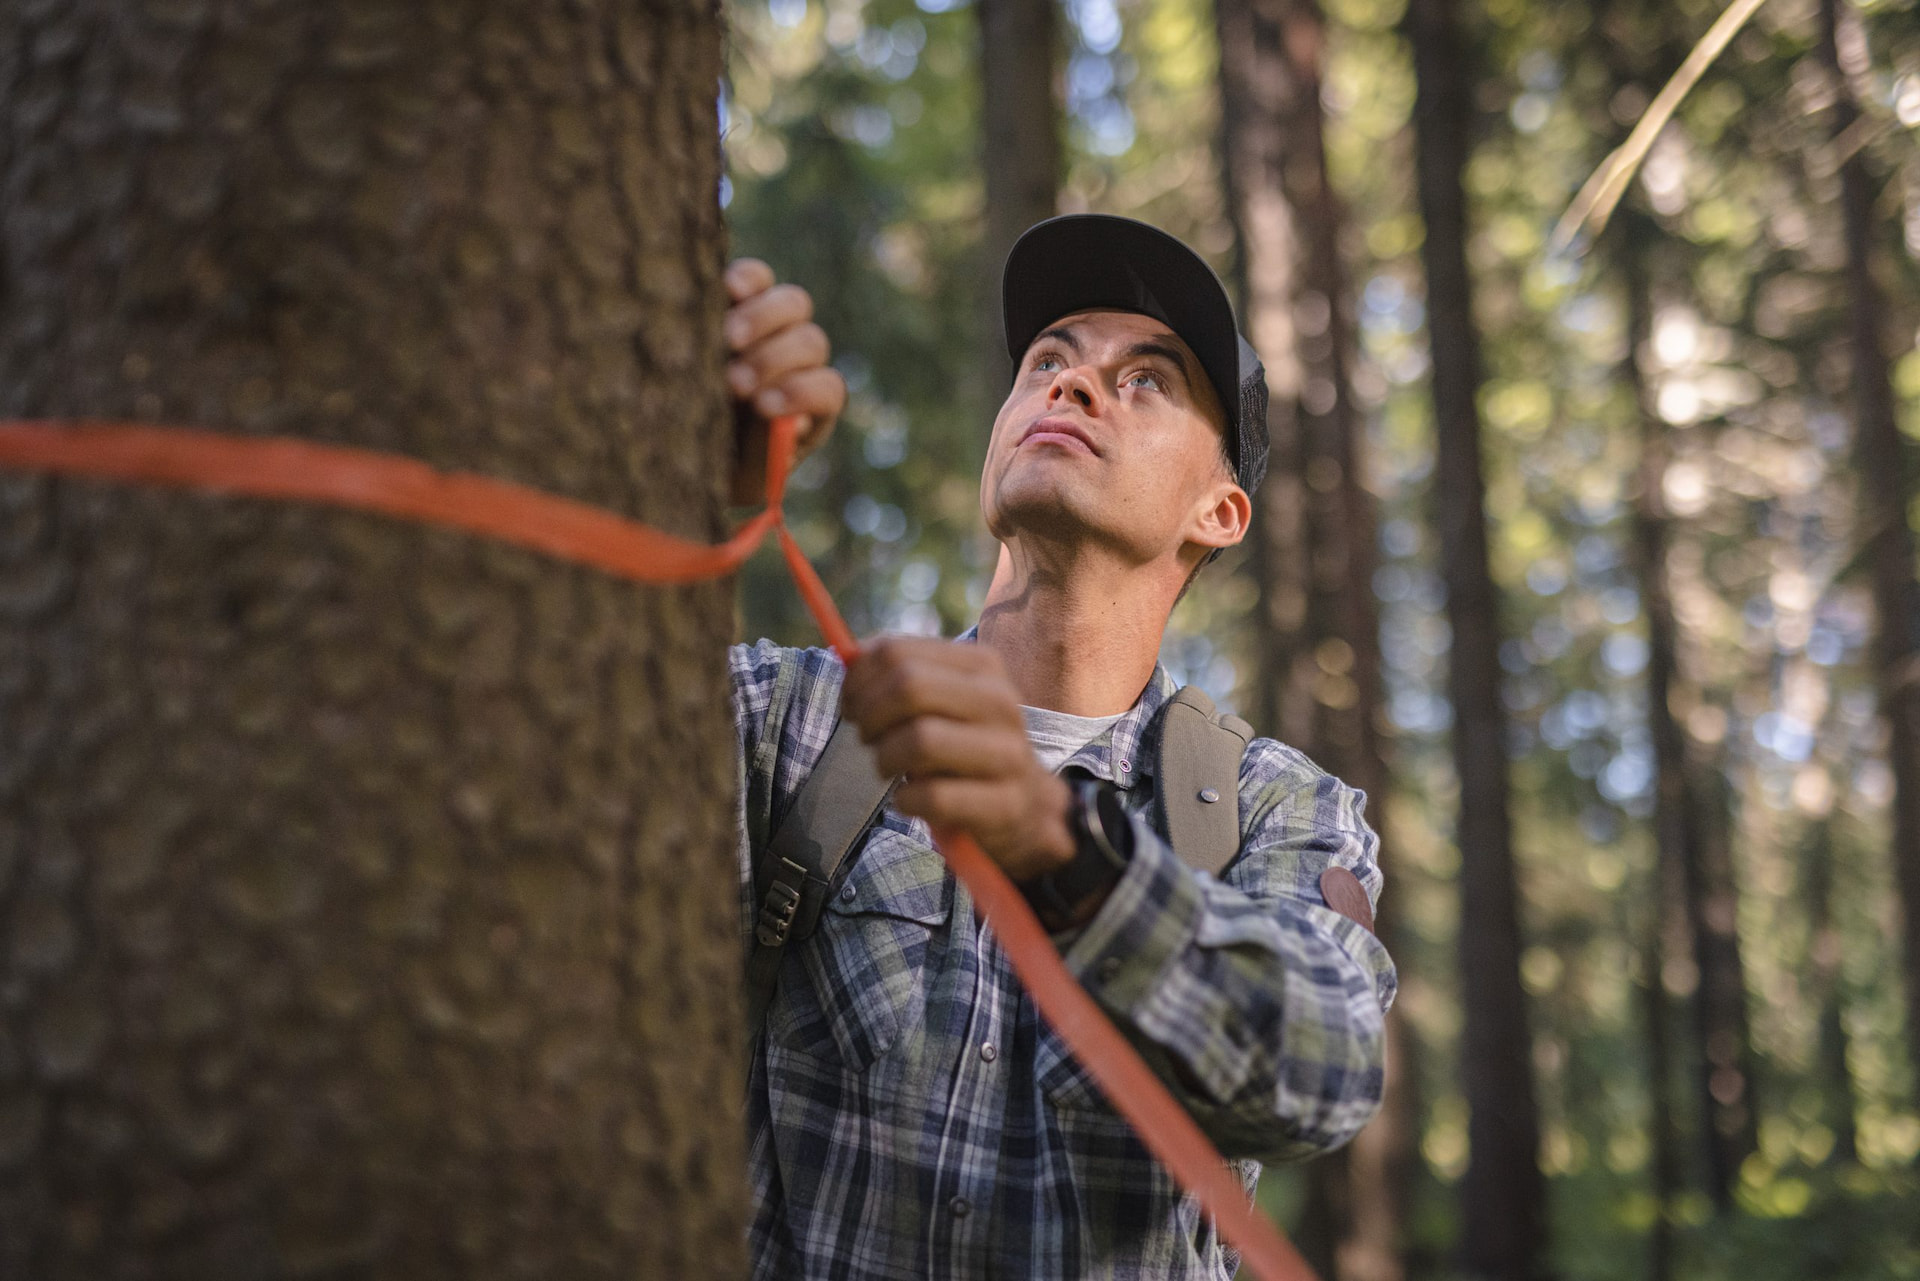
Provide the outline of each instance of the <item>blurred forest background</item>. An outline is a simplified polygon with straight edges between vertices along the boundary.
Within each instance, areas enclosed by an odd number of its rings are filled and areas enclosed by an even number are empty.
[[[811,290],[853,397],[836,438],[795,477],[795,531],[857,627],[952,635],[972,621],[993,562],[977,513],[977,468],[1006,374],[994,310],[1000,257],[1018,229],[1058,210],[1137,215],[1185,237],[1228,279],[1272,377],[1275,453],[1254,540],[1207,572],[1177,610],[1163,655],[1170,669],[1370,792],[1389,882],[1382,927],[1401,967],[1391,1099],[1383,1117],[1349,1153],[1263,1180],[1264,1202],[1330,1277],[1883,1278],[1920,1276],[1920,1125],[1914,1066],[1919,1030],[1920,838],[1920,597],[1915,588],[1913,441],[1920,427],[1920,7],[1911,0],[1596,0],[735,0],[723,123],[733,244]],[[1717,22],[1726,41],[1605,210],[1556,224]],[[747,576],[743,636],[818,643],[774,562]]]

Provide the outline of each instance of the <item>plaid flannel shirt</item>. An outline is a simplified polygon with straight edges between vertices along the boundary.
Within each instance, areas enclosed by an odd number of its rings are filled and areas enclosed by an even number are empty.
[[[813,936],[789,947],[750,1070],[748,1100],[754,1277],[924,1281],[928,1278],[1228,1278],[1238,1264],[1213,1227],[1116,1114],[1023,993],[996,938],[936,852],[925,824],[887,808],[839,873]],[[1116,783],[1133,818],[1136,856],[1092,922],[1059,942],[1065,962],[1235,1165],[1251,1196],[1262,1162],[1303,1158],[1343,1144],[1375,1113],[1383,1088],[1383,1012],[1396,990],[1393,964],[1374,935],[1326,906],[1317,879],[1329,865],[1352,870],[1376,903],[1382,881],[1361,795],[1273,739],[1254,740],[1238,778],[1243,850],[1218,879],[1186,868],[1151,822],[1153,746],[1141,737],[1175,685],[1159,666],[1135,707],[1061,766]],[[842,668],[830,651],[786,649],[765,641],[730,654],[742,756],[740,872],[743,935],[751,949],[754,865],[822,753],[836,721]]]

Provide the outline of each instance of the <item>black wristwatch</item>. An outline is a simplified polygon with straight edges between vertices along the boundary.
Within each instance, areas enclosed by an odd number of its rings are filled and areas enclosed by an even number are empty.
[[[1055,933],[1068,927],[1088,900],[1113,888],[1129,865],[1134,852],[1133,828],[1115,787],[1101,779],[1086,778],[1070,781],[1069,825],[1077,847],[1073,858],[1064,867],[1017,884],[1043,925]]]

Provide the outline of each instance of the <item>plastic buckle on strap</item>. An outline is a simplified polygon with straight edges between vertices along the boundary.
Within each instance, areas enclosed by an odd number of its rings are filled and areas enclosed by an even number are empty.
[[[802,898],[801,887],[804,883],[805,869],[791,860],[781,859],[782,867],[769,887],[762,905],[756,929],[756,938],[764,947],[784,946]],[[790,883],[785,877],[789,871],[800,884]]]

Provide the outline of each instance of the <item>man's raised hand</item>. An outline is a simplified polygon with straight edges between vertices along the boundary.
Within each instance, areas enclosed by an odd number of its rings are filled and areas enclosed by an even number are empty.
[[[802,458],[826,440],[848,397],[843,377],[827,363],[831,349],[824,331],[812,321],[812,300],[805,290],[793,284],[778,284],[771,268],[759,259],[743,258],[730,263],[724,277],[731,303],[723,324],[729,355],[727,376],[732,394],[743,412],[736,416],[741,430],[732,496],[739,505],[756,502],[764,495],[767,420],[784,415],[801,414],[805,419],[796,447]]]
[[[1067,864],[1076,850],[1067,819],[1069,795],[1065,782],[1042,767],[1028,739],[1018,695],[997,654],[982,645],[895,636],[866,642],[843,687],[841,710],[874,749],[883,775],[905,777],[892,796],[898,811],[926,820],[933,828],[967,831],[1011,878],[1022,881]]]

